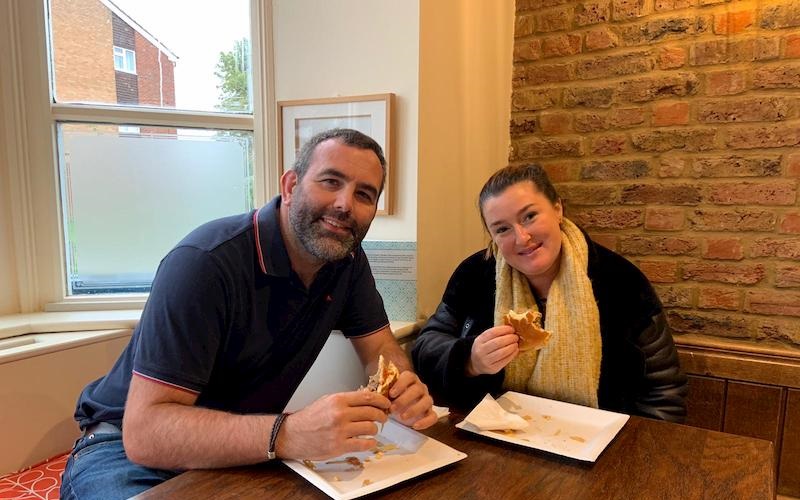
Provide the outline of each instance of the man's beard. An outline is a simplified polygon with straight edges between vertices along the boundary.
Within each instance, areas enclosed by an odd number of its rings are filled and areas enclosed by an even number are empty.
[[[365,236],[369,228],[369,224],[361,226],[348,214],[342,212],[319,210],[315,210],[313,206],[306,201],[303,195],[295,191],[295,198],[289,208],[289,222],[297,238],[308,253],[325,262],[330,262],[342,259],[352,252]],[[321,226],[320,220],[324,215],[349,226],[350,234],[346,235],[340,235],[329,231]]]

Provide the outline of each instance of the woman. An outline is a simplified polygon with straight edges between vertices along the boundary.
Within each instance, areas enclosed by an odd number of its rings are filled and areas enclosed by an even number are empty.
[[[678,358],[660,301],[645,276],[630,261],[595,243],[563,215],[562,203],[544,170],[538,166],[509,166],[494,173],[481,190],[479,201],[482,220],[492,240],[489,249],[475,253],[460,264],[449,281],[442,302],[422,330],[411,354],[417,372],[432,392],[437,403],[466,407],[476,404],[487,392],[494,394],[510,390],[621,412],[680,422],[685,416],[686,377],[679,368]],[[542,312],[544,328],[553,334],[543,349],[519,353],[517,336],[511,326],[503,325],[503,315],[510,310],[521,312],[530,308]]]

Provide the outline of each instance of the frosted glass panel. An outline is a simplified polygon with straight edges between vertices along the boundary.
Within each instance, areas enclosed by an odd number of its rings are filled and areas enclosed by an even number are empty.
[[[62,123],[59,127],[59,159],[64,219],[69,294],[132,292],[148,291],[160,259],[187,233],[202,223],[221,217],[247,211],[253,208],[252,177],[252,133],[142,127],[135,133],[136,128]]]

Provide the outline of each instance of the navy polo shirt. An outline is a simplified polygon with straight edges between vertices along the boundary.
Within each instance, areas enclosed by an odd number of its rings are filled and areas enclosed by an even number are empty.
[[[132,373],[198,395],[197,405],[237,413],[280,413],[321,351],[332,329],[339,329],[348,337],[368,336],[387,326],[388,320],[365,255],[360,246],[346,258],[323,266],[308,290],[293,270],[280,232],[278,210],[281,201],[278,196],[259,210],[206,223],[189,234],[161,261],[147,302],[130,342],[108,375],[89,384],[79,397],[75,416],[82,428],[103,420],[120,426]]]

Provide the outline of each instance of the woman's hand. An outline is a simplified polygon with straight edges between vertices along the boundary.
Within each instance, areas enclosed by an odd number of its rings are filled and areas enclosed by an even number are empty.
[[[505,367],[518,353],[518,336],[511,326],[503,325],[493,327],[486,330],[478,336],[473,343],[470,357],[466,367],[467,376],[475,376],[483,374],[495,374]]]

